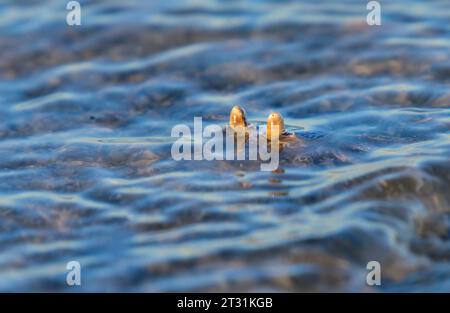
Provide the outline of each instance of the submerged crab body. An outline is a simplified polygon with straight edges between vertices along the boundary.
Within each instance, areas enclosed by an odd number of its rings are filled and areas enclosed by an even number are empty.
[[[268,146],[275,141],[279,144],[279,159],[282,167],[286,165],[300,165],[304,166],[317,165],[321,166],[345,164],[352,163],[352,158],[345,152],[348,148],[329,148],[336,145],[337,140],[333,135],[315,131],[301,131],[291,132],[286,129],[285,123],[281,114],[277,112],[271,112],[267,119],[267,123],[266,130],[264,135],[267,141]],[[236,145],[237,151],[247,150],[249,142],[252,138],[249,134],[256,130],[256,127],[248,122],[245,111],[241,106],[234,106],[230,112],[229,123],[226,129],[231,130],[231,134],[236,137],[241,136],[244,140],[241,145]]]

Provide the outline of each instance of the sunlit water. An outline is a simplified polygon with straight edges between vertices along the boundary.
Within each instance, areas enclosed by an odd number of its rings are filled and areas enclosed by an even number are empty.
[[[382,1],[382,27],[366,25],[366,1],[140,1],[82,1],[82,27],[67,27],[65,1],[5,0],[0,5],[0,291],[450,291],[450,3],[446,0]],[[228,112],[234,103],[244,105],[252,123],[262,124],[271,110],[282,112],[290,129],[296,129],[305,142],[303,147],[283,150],[279,171],[263,173],[255,162],[205,161],[173,161],[170,152],[173,141],[171,127],[182,122],[192,126],[194,116],[202,116],[205,124],[226,124]],[[82,264],[82,288],[66,286],[66,263],[75,259]],[[382,265],[382,286],[374,288],[366,286],[367,262],[374,260]]]

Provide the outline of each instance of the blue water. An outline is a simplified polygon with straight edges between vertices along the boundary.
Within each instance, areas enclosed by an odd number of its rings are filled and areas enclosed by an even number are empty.
[[[3,0],[0,6],[0,265],[0,291],[347,291],[356,292],[423,291],[450,291],[450,3],[446,0],[382,1],[382,26],[368,26],[366,22],[366,1],[190,1],[174,0],[82,1],[82,25],[70,27],[66,25],[66,1]],[[245,107],[252,124],[263,124],[271,109],[282,113],[289,129],[298,130],[305,143],[300,147],[282,150],[280,170],[264,173],[255,162],[221,161],[173,161],[171,153],[171,127],[182,122],[192,127],[194,116],[203,116],[204,123],[227,124],[230,108],[237,103]],[[82,287],[69,287],[66,283],[66,264],[74,259],[82,265]],[[382,286],[371,287],[366,284],[367,262],[374,260],[381,264]]]

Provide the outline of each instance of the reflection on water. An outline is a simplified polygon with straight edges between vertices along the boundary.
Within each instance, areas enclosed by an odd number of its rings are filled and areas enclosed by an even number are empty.
[[[83,291],[446,291],[450,289],[450,161],[450,44],[450,7],[447,0],[383,2],[381,27],[370,27],[365,24],[366,10],[364,1],[113,1],[82,1],[82,26],[75,28],[65,26],[65,5],[58,1],[3,1],[0,5],[0,178],[0,291],[67,291],[65,263],[75,259],[82,263]],[[202,116],[205,124],[227,123],[229,109],[236,103],[244,105],[252,123],[262,123],[272,109],[285,115],[287,126],[305,140],[302,146],[282,150],[279,171],[261,172],[257,162],[223,161],[173,161],[170,155],[172,126],[183,122],[192,126],[194,116]],[[382,264],[382,286],[375,289],[366,286],[366,263],[374,259]]]

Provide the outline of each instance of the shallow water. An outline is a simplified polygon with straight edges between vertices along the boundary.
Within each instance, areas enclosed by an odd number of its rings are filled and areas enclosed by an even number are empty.
[[[82,27],[67,27],[65,1],[29,1],[5,0],[0,5],[0,233],[0,291],[450,291],[450,5],[447,0],[412,1],[401,0],[382,4],[382,26],[367,26],[365,1],[139,1],[82,1]],[[263,123],[270,110],[278,110],[305,141],[303,148],[283,150],[279,171],[263,173],[255,162],[203,161],[174,161],[171,157],[171,127],[182,122],[192,126],[194,116],[202,116],[205,123],[226,124],[231,105],[243,104],[253,124]],[[66,264],[73,259],[82,264],[82,287],[69,288],[66,284]],[[366,264],[373,259],[382,265],[382,286],[374,288],[366,286]]]

